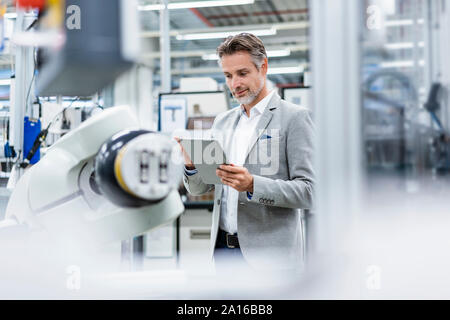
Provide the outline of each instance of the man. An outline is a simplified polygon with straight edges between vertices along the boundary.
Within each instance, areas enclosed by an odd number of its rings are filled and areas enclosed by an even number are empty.
[[[301,213],[300,209],[311,209],[313,200],[313,186],[314,178],[312,161],[313,153],[313,126],[308,110],[284,101],[273,91],[268,90],[266,79],[268,68],[268,61],[266,51],[262,42],[258,37],[248,33],[244,33],[229,37],[217,48],[219,63],[226,78],[226,83],[235,98],[242,104],[238,107],[216,116],[212,129],[218,137],[221,132],[226,132],[222,145],[226,153],[228,165],[222,165],[216,173],[224,185],[215,185],[215,197],[211,235],[211,255],[215,256],[216,264],[223,251],[231,256],[240,257],[254,268],[279,268],[291,269],[300,266],[304,246]],[[190,194],[198,195],[212,190],[214,186],[203,183],[189,157],[185,153],[185,169],[184,184]],[[259,160],[268,158],[262,151],[271,150],[271,163],[269,168]]]

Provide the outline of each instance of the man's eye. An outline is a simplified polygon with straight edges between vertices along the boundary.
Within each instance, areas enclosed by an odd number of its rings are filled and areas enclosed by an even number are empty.
[[[248,73],[240,73],[240,76],[244,76]]]
[[[224,77],[228,78],[231,78],[231,75],[227,75]]]

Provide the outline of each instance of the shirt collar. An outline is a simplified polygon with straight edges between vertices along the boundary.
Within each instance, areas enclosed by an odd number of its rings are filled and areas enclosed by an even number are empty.
[[[275,92],[275,90],[272,90],[269,94],[254,106],[250,111],[250,115],[251,117],[252,113],[261,114],[263,113],[271,99]],[[240,106],[241,110],[241,115],[245,114],[245,110],[243,106],[243,105]]]

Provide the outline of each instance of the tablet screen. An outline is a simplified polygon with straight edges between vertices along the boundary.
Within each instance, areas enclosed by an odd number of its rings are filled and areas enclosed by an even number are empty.
[[[197,170],[204,183],[211,184],[221,184],[221,181],[216,174],[216,169],[221,165],[226,163],[226,156],[220,144],[217,140],[189,139],[182,139],[181,144],[188,154]]]

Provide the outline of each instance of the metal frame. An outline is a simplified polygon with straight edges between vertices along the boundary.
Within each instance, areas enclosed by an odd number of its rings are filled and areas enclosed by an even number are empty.
[[[331,253],[338,251],[342,240],[356,222],[359,205],[361,198],[362,174],[361,100],[360,87],[360,53],[359,32],[361,24],[360,0],[315,0],[310,2],[312,14],[312,48],[313,100],[317,130],[315,166],[317,171],[316,201],[318,214],[308,223],[307,243],[309,252],[317,250]]]
[[[170,24],[169,11],[168,7],[169,0],[162,0],[162,4],[164,5],[164,9],[160,11],[160,50],[161,60],[160,62],[161,66],[160,70],[161,74],[161,92],[171,92],[171,63],[170,40]]]
[[[34,58],[33,54],[34,50],[30,47],[18,46],[16,49],[15,74],[14,99],[14,105],[11,106],[11,144],[15,149],[17,153],[21,152],[21,158],[23,158],[24,126],[24,117],[31,114],[26,114],[27,109],[30,113],[32,109],[27,107],[32,105],[32,100],[34,89],[34,81],[32,82],[34,70]],[[18,9],[18,16],[16,21],[15,30],[16,32],[20,32],[26,29],[33,21],[34,17],[25,16],[24,12]],[[27,100],[28,90],[30,93]]]
[[[450,33],[450,0],[434,1],[431,0],[436,7],[433,12],[436,16],[436,20],[431,27],[432,31],[435,36],[433,38],[435,42],[432,46],[434,47],[438,58],[434,70],[434,75],[438,80],[442,82],[444,88],[447,93],[444,96],[444,101],[441,112],[441,117],[444,127],[450,130],[450,96],[449,92],[450,88],[450,62],[448,58],[450,54],[450,44],[448,40],[448,37]]]

